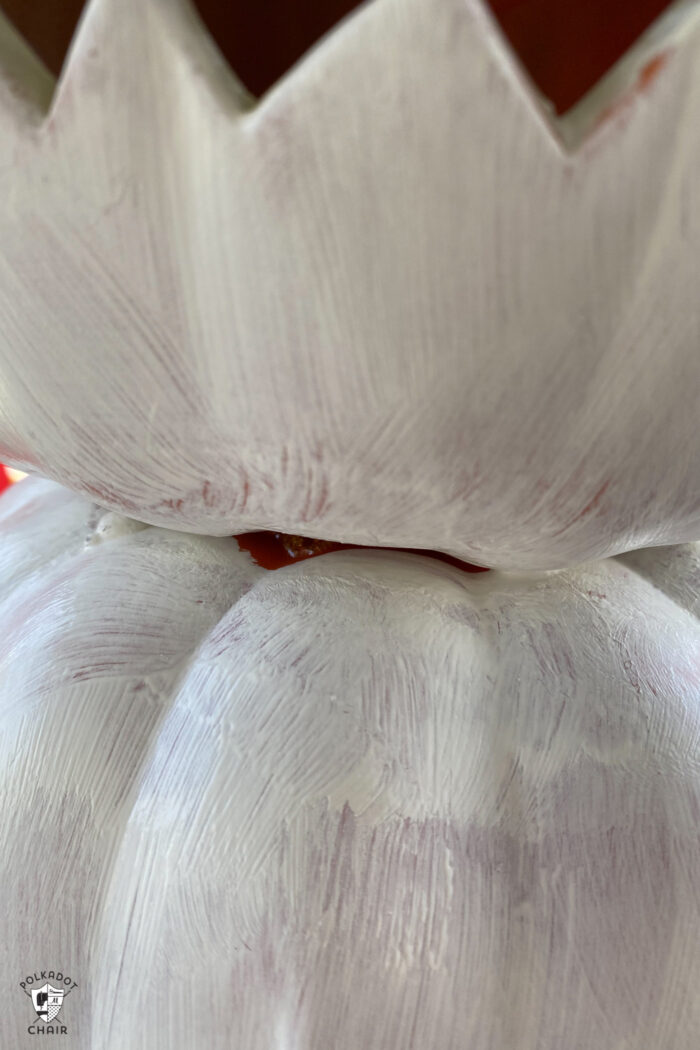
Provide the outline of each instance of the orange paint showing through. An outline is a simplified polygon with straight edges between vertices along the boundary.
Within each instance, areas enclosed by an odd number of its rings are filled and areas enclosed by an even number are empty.
[[[565,526],[554,533],[554,536],[559,536],[565,533],[573,526],[595,510],[598,506],[602,498],[611,483],[608,479],[600,488],[592,498],[576,516],[568,522]]]
[[[627,109],[637,95],[647,93],[669,60],[670,52],[666,51],[655,56],[641,69],[633,88],[601,112],[596,122],[598,127],[612,117]]]
[[[601,487],[595,495],[577,516],[575,521],[581,520],[596,508],[610,484],[610,480],[607,480]]]
[[[384,548],[366,547],[362,545],[341,543],[280,533],[260,531],[235,535],[240,549],[249,552],[256,563],[265,569],[276,570],[307,559],[342,550],[353,549],[370,549],[391,550],[430,557],[454,566],[465,572],[474,573],[489,571],[487,568],[473,565],[444,553],[410,548]]]
[[[638,80],[638,89],[641,91],[647,91],[658,75],[667,63],[669,56],[668,52],[664,52],[659,54],[650,60],[643,68],[640,73]]]

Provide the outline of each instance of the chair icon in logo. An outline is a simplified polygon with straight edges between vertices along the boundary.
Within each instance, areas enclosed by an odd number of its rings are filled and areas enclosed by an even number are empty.
[[[53,988],[47,981],[42,987],[31,990],[31,995],[34,1007],[39,1017],[46,1022],[51,1022],[58,1014],[62,1006],[65,993],[64,989]]]

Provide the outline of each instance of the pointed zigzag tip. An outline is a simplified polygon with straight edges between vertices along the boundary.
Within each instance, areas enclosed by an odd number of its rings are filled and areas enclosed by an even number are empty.
[[[52,109],[55,113],[60,109],[67,85],[74,81],[80,82],[83,71],[88,67],[93,73],[108,67],[116,68],[119,77],[128,80],[147,78],[153,84],[153,69],[157,70],[164,91],[170,90],[170,73],[181,81],[188,78],[216,100],[217,107],[233,116],[249,111],[255,102],[224,58],[190,0],[87,0],[64,63]]]
[[[44,119],[50,107],[55,87],[55,79],[23,37],[0,9],[0,135],[5,135],[9,127],[15,128],[15,132],[35,127]]]

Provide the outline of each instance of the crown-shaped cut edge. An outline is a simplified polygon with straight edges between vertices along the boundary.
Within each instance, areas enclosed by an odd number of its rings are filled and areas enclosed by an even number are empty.
[[[526,96],[534,123],[564,155],[570,157],[592,138],[619,106],[651,86],[652,81],[683,47],[700,47],[700,0],[676,0],[574,107],[560,117],[551,103],[539,90],[505,36],[487,0],[465,0],[483,31],[482,41],[518,94]],[[342,51],[347,34],[364,31],[379,12],[393,0],[365,0],[324,34],[258,99],[253,98],[222,54],[191,0],[142,0],[136,8],[140,20],[156,15],[170,43],[186,58],[194,75],[203,79],[220,107],[234,120],[250,116],[261,117],[283,92],[297,90],[319,61],[326,61],[332,48],[337,61],[342,63]],[[34,125],[48,119],[59,107],[73,68],[82,64],[92,48],[96,31],[103,20],[128,17],[123,0],[87,0],[57,82],[8,19],[0,11],[0,92],[10,97],[25,121]],[[8,101],[0,95],[0,104]]]

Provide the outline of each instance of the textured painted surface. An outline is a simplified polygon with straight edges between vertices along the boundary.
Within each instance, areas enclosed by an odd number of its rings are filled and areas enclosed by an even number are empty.
[[[19,468],[48,475],[118,511],[157,524],[216,536],[262,528],[347,542],[440,549],[481,565],[548,569],[631,548],[700,538],[700,453],[696,422],[700,405],[700,300],[698,296],[700,73],[697,5],[682,2],[563,123],[554,124],[478,0],[375,0],[359,9],[257,104],[242,90],[185,0],[92,0],[57,86],[3,21],[0,42],[0,455]]]
[[[561,572],[469,575],[434,560],[397,553],[346,551],[267,573],[228,539],[206,539],[126,522],[47,482],[28,479],[0,500],[0,790],[3,796],[0,967],[8,979],[53,964],[80,984],[63,1006],[69,1050],[329,1050],[563,1050],[695,1050],[700,1029],[700,744],[699,546],[644,552]],[[30,1047],[31,1003],[18,990],[0,1012],[0,1046]]]

